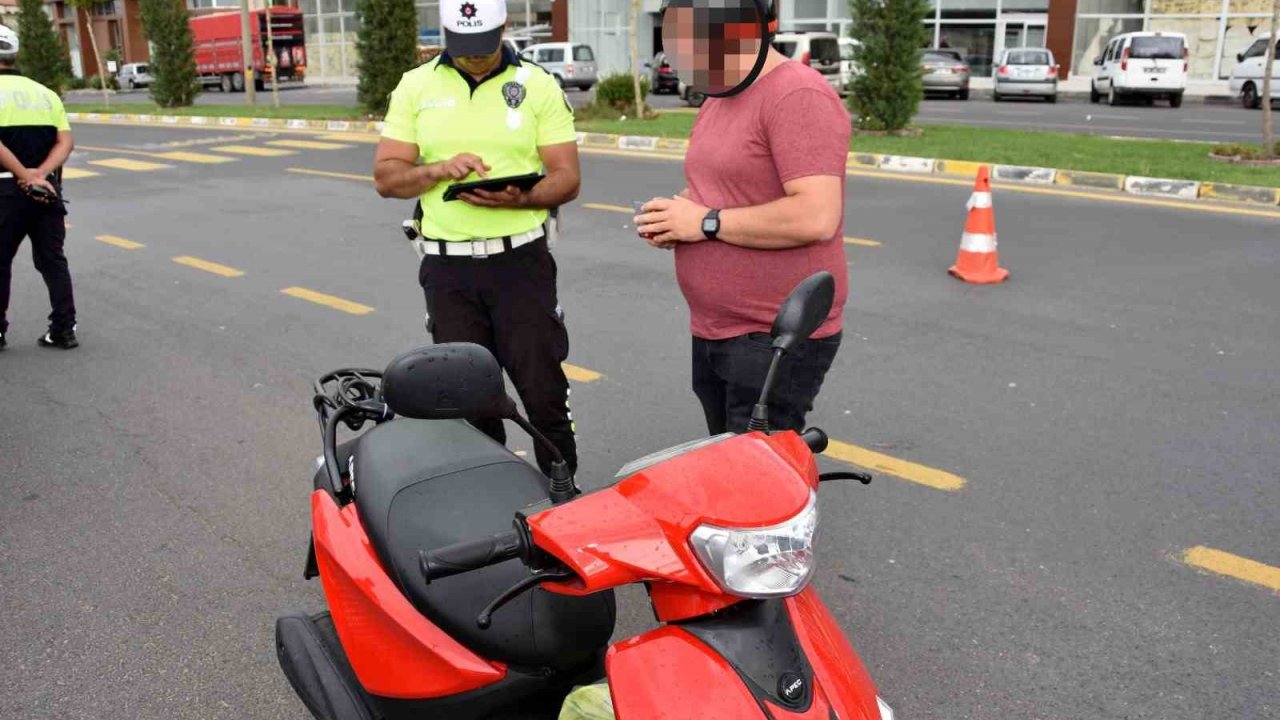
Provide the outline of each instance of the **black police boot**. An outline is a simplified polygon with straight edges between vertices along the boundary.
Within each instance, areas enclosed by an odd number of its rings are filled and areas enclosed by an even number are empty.
[[[55,332],[51,330],[38,340],[39,346],[49,348],[56,348],[66,350],[72,349],[79,346],[74,329],[65,331]]]

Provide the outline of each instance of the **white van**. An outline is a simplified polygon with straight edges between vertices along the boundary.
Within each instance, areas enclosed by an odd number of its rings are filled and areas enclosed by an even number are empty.
[[[575,87],[585,91],[590,89],[597,81],[597,66],[593,50],[590,46],[578,43],[558,42],[528,45],[520,53],[521,58],[536,63],[553,75],[562,88]]]
[[[1188,52],[1185,35],[1179,33],[1157,32],[1133,32],[1114,37],[1108,44],[1103,54],[1093,60],[1098,69],[1091,83],[1090,102],[1098,103],[1105,95],[1109,105],[1115,105],[1128,97],[1142,97],[1150,100],[1159,97],[1167,98],[1174,109],[1181,106],[1187,83],[1188,67]]]
[[[1261,97],[1268,40],[1269,36],[1264,34],[1242,53],[1237,55],[1238,63],[1233,70],[1229,82],[1232,92],[1239,94],[1244,107],[1250,109],[1261,109]],[[1271,93],[1273,100],[1280,99],[1280,60],[1277,60],[1273,68]],[[1277,41],[1277,57],[1280,57],[1280,41]]]
[[[842,91],[841,57],[838,37],[834,33],[818,31],[782,31],[774,35],[772,42],[773,47],[784,55],[811,67],[821,74],[831,87],[838,92]]]
[[[857,40],[847,37],[839,37],[840,59],[840,78],[842,95],[849,93],[849,85],[857,76],[861,75],[861,70],[856,60],[856,55],[862,44]]]

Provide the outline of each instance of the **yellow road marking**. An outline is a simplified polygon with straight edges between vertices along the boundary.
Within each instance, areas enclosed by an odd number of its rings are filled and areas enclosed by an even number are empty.
[[[967,480],[947,472],[883,454],[854,445],[834,440],[831,440],[824,454],[831,458],[888,474],[913,482],[940,490],[957,491],[965,487]]]
[[[265,143],[271,146],[311,150],[327,150],[348,149],[350,145],[328,142],[323,142],[303,140],[275,140]]]
[[[100,173],[95,172],[78,168],[63,167],[63,180],[85,178],[98,176]]]
[[[198,269],[225,277],[239,277],[245,274],[243,271],[227,266],[189,256],[173,257],[173,262]]]
[[[381,139],[380,135],[372,134],[340,133],[331,133],[318,136],[320,139],[344,142],[350,142],[370,144],[377,144]]]
[[[287,172],[301,174],[313,175],[317,176],[360,181],[371,182],[375,179],[371,176],[327,171],[302,168],[287,168]]]
[[[1075,198],[1098,201],[1154,207],[1161,207],[1213,214],[1228,214],[1280,219],[1280,211],[1274,211],[1186,201],[1177,201],[1143,198],[1112,194],[1076,191],[998,183],[994,186],[1001,191]],[[847,175],[882,180],[971,187],[973,182],[932,176],[920,176],[898,173],[847,169]],[[581,147],[579,153],[646,159],[671,160],[683,160],[685,156],[655,152],[634,151]]]
[[[1182,561],[1191,566],[1267,588],[1280,593],[1280,569],[1233,554],[1203,546],[1197,546],[1184,551]]]
[[[241,145],[224,145],[210,148],[211,150],[235,154],[258,157],[277,157],[290,155],[294,154],[294,151],[275,148],[270,148]]]
[[[101,242],[118,247],[131,250],[146,247],[142,244],[116,236],[110,235],[99,235],[95,238]]]
[[[634,209],[630,207],[626,207],[617,205],[597,203],[583,203],[582,207],[589,209],[614,212],[630,214],[634,215]]]
[[[116,169],[131,171],[153,171],[173,167],[170,165],[123,158],[109,158],[111,159],[89,161],[89,164]]]
[[[231,162],[235,162],[236,158],[201,153],[181,151],[175,151],[157,154],[157,157],[178,161],[202,164],[217,164]]]
[[[579,382],[588,383],[600,380],[603,376],[602,374],[591,370],[566,363],[563,363],[562,366],[568,379]]]
[[[299,287],[292,287],[281,290],[282,294],[325,306],[355,315],[365,315],[374,311],[373,307],[350,301],[334,296]]]
[[[843,241],[847,244],[850,244],[869,247],[878,247],[882,245],[882,243],[878,241],[867,239],[851,237],[845,237]]]

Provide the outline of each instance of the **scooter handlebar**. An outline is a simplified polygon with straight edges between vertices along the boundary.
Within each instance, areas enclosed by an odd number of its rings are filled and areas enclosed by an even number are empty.
[[[521,557],[523,553],[523,544],[520,534],[514,530],[481,539],[461,542],[438,549],[420,551],[420,566],[425,580],[428,584],[435,580],[479,569]]]

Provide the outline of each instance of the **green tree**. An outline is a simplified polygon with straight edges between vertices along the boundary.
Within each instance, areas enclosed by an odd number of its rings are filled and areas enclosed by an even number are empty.
[[[75,9],[83,19],[84,26],[88,28],[91,46],[98,72],[98,77],[103,95],[104,104],[110,106],[110,96],[107,84],[107,69],[104,65],[97,41],[96,34],[93,30],[93,7],[112,0],[66,0],[66,5]]]
[[[921,49],[929,40],[929,32],[923,22],[931,11],[928,0],[850,0],[852,27],[851,36],[861,43],[856,56],[863,72],[851,83],[850,109],[858,116],[861,127],[873,130],[899,130],[905,128],[917,111],[923,92],[921,69]]]
[[[386,112],[390,96],[404,74],[418,64],[417,41],[417,12],[413,0],[357,0],[356,14],[360,21],[357,43],[359,75],[358,100],[370,113],[382,114]]]
[[[141,0],[141,9],[144,31],[151,45],[151,56],[149,68],[152,79],[150,94],[156,104],[162,107],[190,106],[201,88],[197,77],[194,57],[193,38],[186,6],[181,0]]]
[[[18,17],[19,51],[18,65],[25,75],[60,94],[67,87],[71,75],[64,48],[59,40],[49,17],[45,12],[43,0],[20,0]]]

